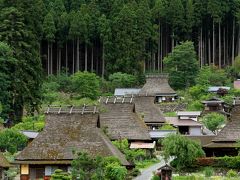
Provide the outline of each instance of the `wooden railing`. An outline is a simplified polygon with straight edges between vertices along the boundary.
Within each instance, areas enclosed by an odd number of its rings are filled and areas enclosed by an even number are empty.
[[[85,105],[81,106],[69,106],[53,105],[48,105],[48,106],[45,111],[45,114],[62,114],[67,113],[71,114],[76,113],[80,114],[93,113],[93,114],[98,113],[98,111],[97,106],[89,106]]]
[[[122,103],[133,103],[134,99],[134,95],[130,95],[132,96],[114,96],[100,97],[98,101],[99,101],[99,103],[111,104]]]

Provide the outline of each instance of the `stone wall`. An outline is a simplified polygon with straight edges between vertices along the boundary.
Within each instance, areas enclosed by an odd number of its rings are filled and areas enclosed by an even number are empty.
[[[160,109],[163,113],[169,112],[184,111],[186,110],[187,104],[185,103],[162,103],[158,104],[158,105]]]

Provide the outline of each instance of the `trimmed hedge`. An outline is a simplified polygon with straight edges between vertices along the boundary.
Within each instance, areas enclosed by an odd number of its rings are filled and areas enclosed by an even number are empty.
[[[197,160],[197,165],[200,166],[206,166],[219,167],[226,168],[239,169],[240,167],[240,156],[231,157],[225,156],[223,157],[215,157],[199,158]]]

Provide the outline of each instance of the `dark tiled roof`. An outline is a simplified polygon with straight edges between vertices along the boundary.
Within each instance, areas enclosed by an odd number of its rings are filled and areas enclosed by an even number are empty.
[[[139,113],[140,117],[142,113],[144,115],[144,119],[145,123],[160,123],[165,122],[165,119],[162,112],[161,111],[159,107],[156,107],[158,106],[154,104],[155,97],[143,96],[138,96],[134,98],[135,105],[135,109],[138,115]]]
[[[52,114],[46,115],[46,125],[43,131],[17,156],[16,161],[29,161],[33,162],[36,161],[36,163],[40,161],[60,161],[70,160],[74,159],[73,150],[80,151],[85,151],[94,156],[98,155],[105,156],[115,156],[120,159],[123,165],[129,165],[123,154],[113,146],[110,140],[103,134],[99,128],[97,128],[98,114],[87,114]]]
[[[134,111],[134,104],[126,103],[110,103],[106,104],[104,103],[103,102],[102,107],[105,111],[100,114],[100,124],[101,128],[107,128],[107,132],[111,139],[114,140],[122,138],[126,138],[129,140],[149,140],[151,139],[149,133],[145,124],[137,115]]]
[[[213,142],[235,142],[240,139],[240,106],[235,106],[232,111],[230,121],[228,121],[226,125],[213,140]]]
[[[0,153],[0,167],[6,168],[11,166],[10,165],[6,158],[5,158],[1,152]]]
[[[146,78],[146,82],[145,84],[141,90],[139,94],[147,95],[150,96],[154,96],[162,94],[176,94],[176,93],[170,86],[168,82],[168,76],[164,74],[160,74],[160,75],[147,76]]]

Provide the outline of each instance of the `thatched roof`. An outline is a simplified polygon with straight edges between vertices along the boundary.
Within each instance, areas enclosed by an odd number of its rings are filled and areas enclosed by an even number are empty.
[[[111,142],[101,131],[97,126],[98,120],[98,114],[87,113],[85,114],[78,113],[72,114],[67,113],[57,114],[54,113],[46,115],[46,125],[44,129],[16,158],[17,162],[26,162],[38,164],[39,161],[51,162],[58,161],[61,163],[74,159],[73,150],[78,151],[85,151],[94,156],[98,155],[105,156],[115,156],[120,159],[123,165],[129,165],[123,154],[115,147],[113,146]]]
[[[144,118],[145,123],[161,123],[165,122],[165,119],[162,112],[161,112],[160,108],[155,105],[154,102],[155,98],[154,97],[144,96],[138,96],[134,98],[135,105],[135,109],[137,113],[140,117],[142,115],[144,116],[143,120]]]
[[[0,151],[0,168],[3,167],[1,168],[6,168],[11,166],[7,160]]]
[[[217,137],[214,135],[202,135],[196,136],[190,135],[186,135],[184,136],[193,140],[198,141],[200,142],[202,146],[204,146],[210,143],[212,142],[210,141],[212,141],[214,137]]]
[[[235,106],[232,111],[230,120],[226,125],[213,140],[213,142],[235,142],[240,139],[240,106]]]
[[[144,122],[144,121],[139,118],[135,112],[134,114],[134,104],[130,103],[125,103],[118,102],[114,103],[102,103],[103,112],[100,115],[100,127],[102,128],[106,128],[108,134],[111,140],[116,140],[121,138],[125,138],[129,140],[151,140],[147,127]]]
[[[166,95],[171,94],[176,95],[176,93],[170,86],[168,82],[168,75],[166,74],[161,74],[157,75],[150,75],[146,76],[146,82],[142,89],[141,90],[139,94],[144,95],[151,96],[162,95]]]

